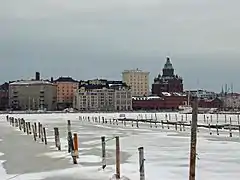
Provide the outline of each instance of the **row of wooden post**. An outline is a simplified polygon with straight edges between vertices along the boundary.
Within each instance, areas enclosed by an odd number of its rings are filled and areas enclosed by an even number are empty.
[[[18,127],[19,129],[20,130],[29,135],[31,135],[32,133],[34,141],[37,141],[37,137],[43,142],[47,145],[47,140],[46,129],[39,121],[38,123],[38,127],[37,129],[37,124],[35,121],[31,126],[31,122],[27,122],[22,118],[16,118],[7,116],[6,118],[9,123],[14,127]]]
[[[21,119],[16,119],[12,117],[7,116],[7,121],[14,127],[19,127],[19,129],[28,134],[33,134],[34,141],[37,141],[37,137],[39,139],[47,145],[47,141],[46,130],[40,122],[38,122],[38,125],[35,121],[31,126],[31,122],[26,122],[23,118]],[[74,133],[72,138],[71,125],[71,121],[69,120],[67,121],[68,141],[68,152],[72,154],[71,155],[73,159],[73,163],[77,165],[77,158],[79,158],[78,147],[78,138],[77,133]],[[116,175],[115,173],[116,179],[120,179],[120,144],[119,135],[114,138],[116,141]],[[141,148],[138,148],[139,154],[139,164],[140,180],[145,180],[144,163],[144,152],[143,147],[139,147]],[[102,170],[103,168],[104,170],[107,165],[106,158],[106,139],[103,135],[103,137],[101,137],[102,147]],[[61,146],[59,129],[56,127],[54,127],[55,146],[57,147],[60,152],[61,150]]]

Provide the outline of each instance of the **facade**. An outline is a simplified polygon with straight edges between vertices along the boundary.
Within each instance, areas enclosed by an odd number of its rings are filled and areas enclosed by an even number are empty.
[[[187,99],[187,96],[184,94],[178,93],[174,93],[162,92],[161,96],[157,96],[139,97],[133,97],[133,110],[161,110],[161,109],[165,110],[169,109],[170,110],[176,110],[180,108],[178,107],[186,103]]]
[[[215,99],[199,99],[198,106],[198,107],[205,108],[213,108],[222,109],[223,107],[223,101],[218,98],[213,98]]]
[[[149,94],[149,72],[145,72],[141,70],[137,69],[135,70],[126,70],[122,72],[122,81],[127,84],[131,88],[133,97],[134,96],[148,96]]]
[[[152,94],[160,96],[162,92],[170,92],[170,93],[174,92],[178,92],[182,93],[183,91],[183,79],[177,75],[174,74],[174,69],[170,61],[170,59],[168,56],[166,62],[162,71],[162,75],[160,74],[154,79],[154,83],[152,85]]]
[[[36,80],[24,80],[22,81],[17,81],[9,84],[9,107],[13,110],[55,110],[56,108],[56,86],[52,83],[48,81]]]
[[[75,95],[74,104],[74,108],[80,111],[127,111],[132,110],[132,100],[131,89],[125,84],[120,81],[116,81],[96,80],[88,80],[90,81],[80,82],[80,86],[78,90],[76,91]]]
[[[200,99],[213,99],[217,98],[217,93],[205,90],[201,90],[202,89],[198,90],[194,90],[186,91],[186,94],[190,94],[191,97],[195,96],[199,98]]]
[[[8,104],[9,94],[8,90],[9,92],[9,83],[5,83],[1,85],[0,88],[0,110],[7,110],[8,108]]]
[[[78,89],[79,83],[78,81],[74,80],[70,77],[61,77],[54,81],[55,86],[56,84],[57,92],[57,109],[64,110],[62,109],[73,107],[73,102],[75,91]]]

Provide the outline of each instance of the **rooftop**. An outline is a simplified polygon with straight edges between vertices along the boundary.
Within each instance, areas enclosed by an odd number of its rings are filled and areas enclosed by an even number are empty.
[[[31,85],[46,84],[50,84],[48,85],[53,84],[51,82],[43,80],[38,80],[40,81],[36,80],[19,80],[21,81],[16,81],[9,84],[12,85]]]
[[[75,80],[71,77],[60,77],[53,82],[79,82]]]

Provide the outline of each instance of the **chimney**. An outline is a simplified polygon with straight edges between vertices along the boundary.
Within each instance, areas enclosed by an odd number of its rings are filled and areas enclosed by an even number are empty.
[[[40,79],[40,74],[41,73],[37,72],[36,71],[35,80],[39,81]]]

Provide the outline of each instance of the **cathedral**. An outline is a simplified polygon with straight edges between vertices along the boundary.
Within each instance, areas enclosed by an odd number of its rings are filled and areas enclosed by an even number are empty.
[[[155,79],[154,77],[154,82],[152,85],[152,94],[161,96],[162,94],[162,92],[167,92],[172,93],[174,92],[179,93],[183,92],[183,79],[177,75],[174,74],[174,69],[171,62],[169,57],[167,57],[166,62],[163,69],[162,70],[162,76],[160,73]]]

